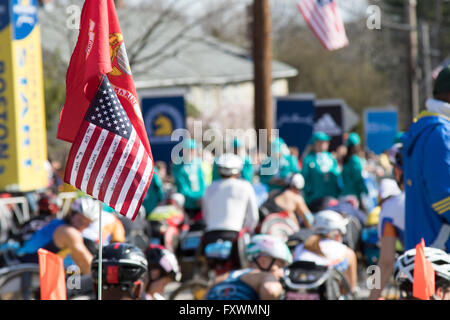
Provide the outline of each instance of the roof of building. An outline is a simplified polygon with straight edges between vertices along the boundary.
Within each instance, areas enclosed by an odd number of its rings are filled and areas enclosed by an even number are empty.
[[[139,50],[139,54],[133,56],[133,52],[138,48],[141,39],[158,17],[151,17],[148,12],[137,11],[133,9],[122,9],[118,11],[120,21],[135,82],[136,88],[141,89],[147,88],[196,85],[222,85],[253,80],[253,62],[249,53],[245,50],[236,46],[226,43],[207,35],[193,24],[183,23],[168,19],[153,30],[145,47]],[[40,10],[41,31],[43,48],[48,51],[60,50],[62,60],[68,63],[78,35],[78,29],[69,26],[74,22],[67,18],[70,17],[65,8],[63,12],[54,7],[53,11]],[[298,74],[296,69],[284,63],[274,60],[272,64],[272,78],[277,79],[293,77]]]

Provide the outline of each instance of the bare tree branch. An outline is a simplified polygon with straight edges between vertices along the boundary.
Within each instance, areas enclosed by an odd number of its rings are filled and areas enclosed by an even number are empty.
[[[149,39],[155,30],[162,24],[172,11],[175,4],[176,0],[173,0],[165,10],[160,14],[158,18],[147,30],[143,35],[143,36],[138,38],[130,47],[130,51],[129,55],[130,65],[133,65],[136,58],[139,54],[142,49],[144,49],[147,44]]]
[[[220,12],[229,7],[229,3],[221,6],[213,10],[206,13],[185,26],[180,30],[172,37],[165,42],[160,48],[151,54],[140,58],[136,58],[133,60],[133,64],[129,64],[132,65],[136,65],[152,59],[160,55],[166,50],[171,47],[189,31],[207,19],[213,14]],[[142,51],[147,45],[143,45],[141,50],[138,54],[142,52]]]

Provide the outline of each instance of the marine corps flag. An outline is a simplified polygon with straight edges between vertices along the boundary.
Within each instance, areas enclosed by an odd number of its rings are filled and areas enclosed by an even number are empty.
[[[126,52],[125,46],[113,0],[85,0],[82,12],[78,40],[70,62],[66,77],[66,100],[60,116],[57,138],[73,143],[68,160],[64,180],[68,183],[104,202],[122,214],[134,220],[149,186],[154,172],[153,159],[138,100]]]

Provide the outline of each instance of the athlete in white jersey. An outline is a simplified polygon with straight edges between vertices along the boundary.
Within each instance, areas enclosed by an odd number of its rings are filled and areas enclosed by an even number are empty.
[[[232,154],[224,154],[218,159],[217,164],[220,174],[222,178],[212,183],[205,192],[202,201],[203,218],[206,225],[204,239],[205,249],[208,244],[225,241],[232,244],[229,259],[233,269],[240,267],[239,256],[236,245],[239,232],[245,228],[252,234],[258,223],[259,215],[256,197],[254,190],[249,182],[239,178],[242,167],[242,161],[239,156]]]

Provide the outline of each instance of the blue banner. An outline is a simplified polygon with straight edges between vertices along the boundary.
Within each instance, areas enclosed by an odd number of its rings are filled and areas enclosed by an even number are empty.
[[[293,146],[298,148],[300,155],[304,151],[310,140],[313,132],[314,126],[315,106],[314,102],[315,100],[313,95],[297,95],[299,96],[279,97],[276,100],[276,128],[279,129],[279,135],[285,142],[289,146]]]
[[[342,136],[344,132],[343,131],[343,108],[340,100],[317,100],[315,104],[315,117],[314,132],[323,132],[330,136],[331,140],[330,142],[329,151],[335,151],[337,147],[343,144]]]
[[[171,161],[171,153],[172,149],[179,141],[171,141],[172,133],[177,129],[185,129],[186,127],[185,104],[183,96],[154,96],[146,97],[143,95],[141,103],[144,121],[152,151],[154,161],[164,161],[170,169]]]
[[[365,114],[365,124],[366,144],[367,148],[377,154],[381,154],[393,145],[398,128],[398,114],[397,110],[389,109],[391,110],[367,110]]]

